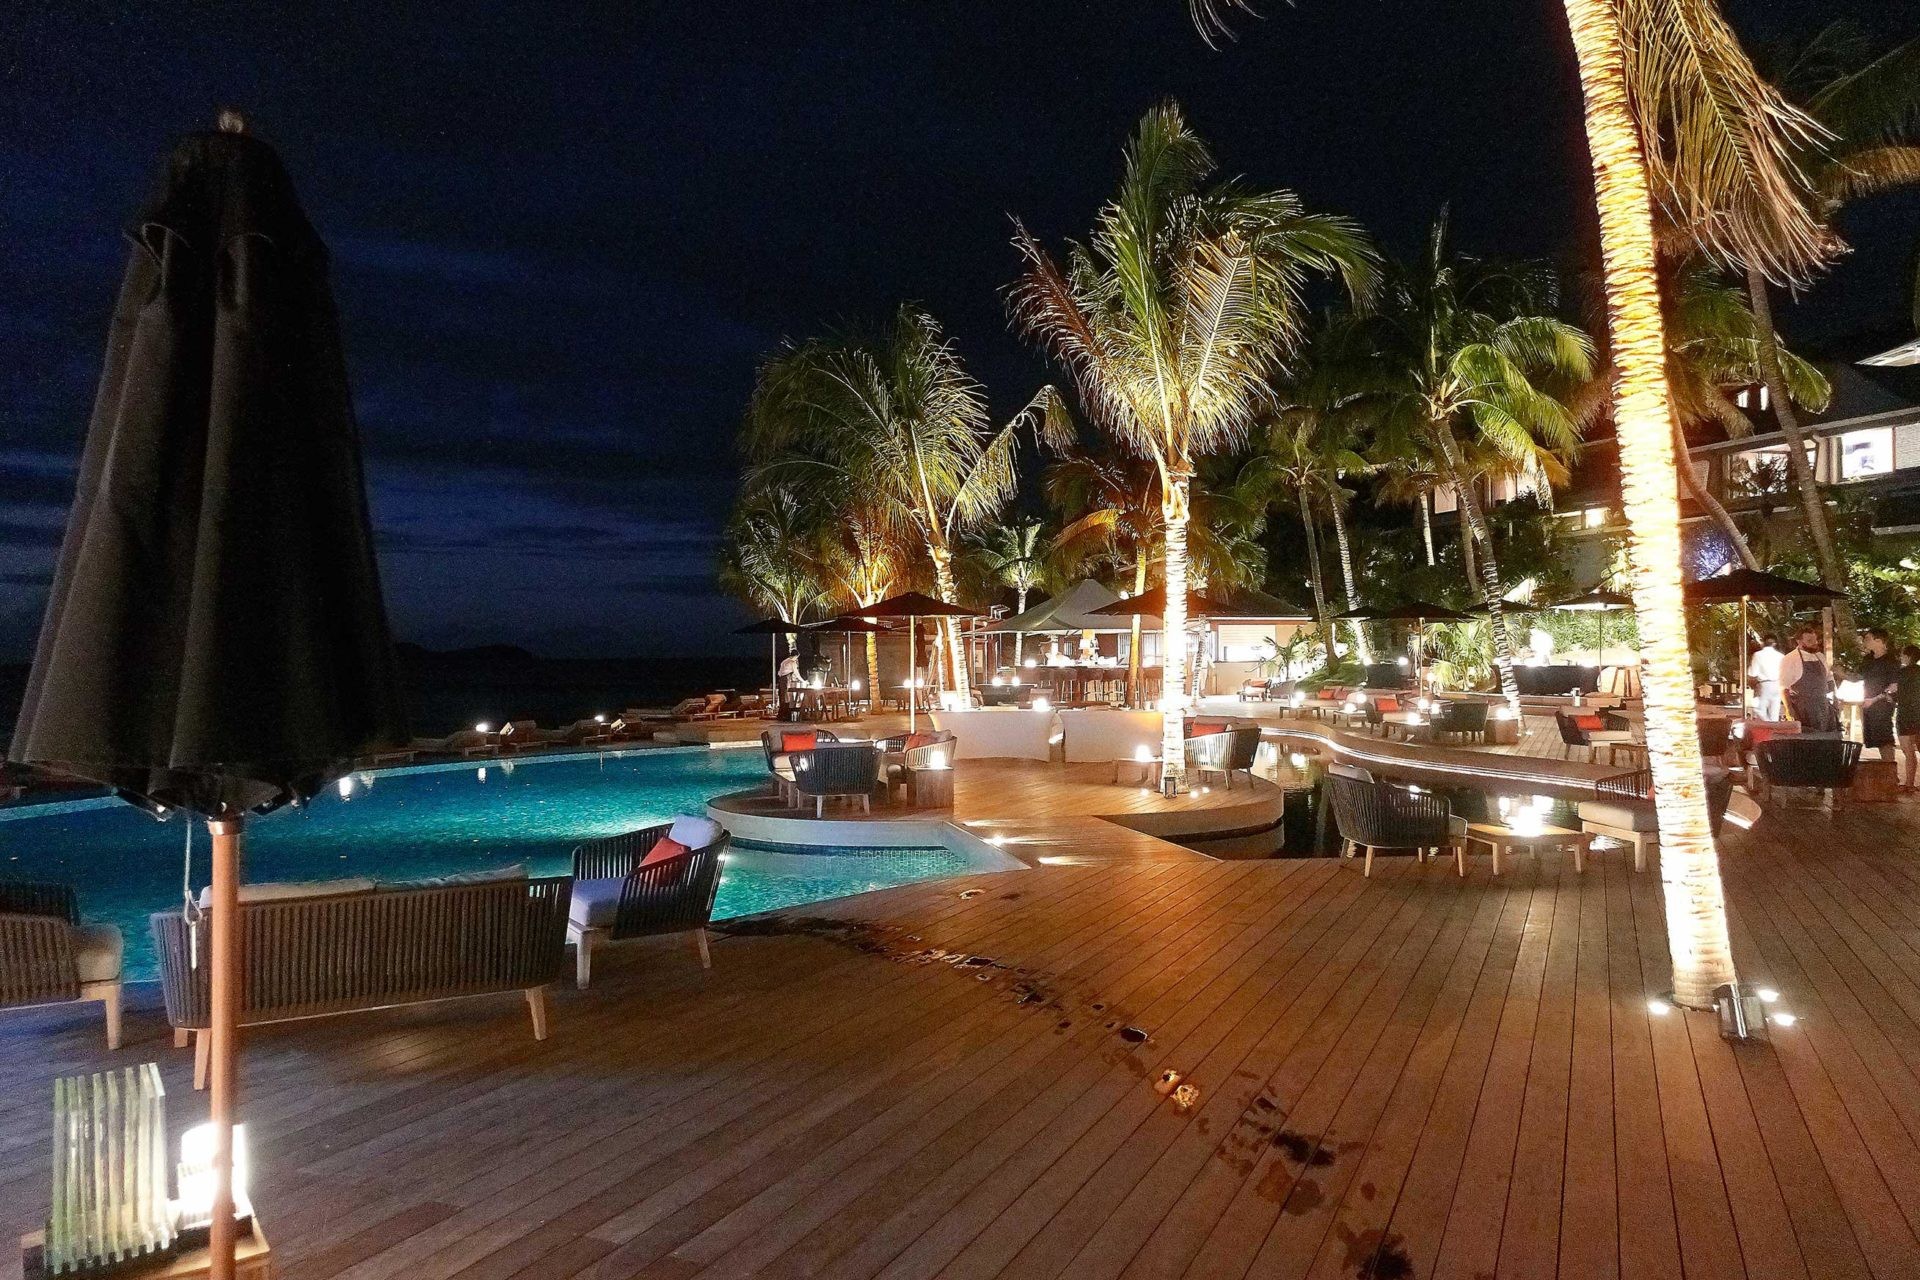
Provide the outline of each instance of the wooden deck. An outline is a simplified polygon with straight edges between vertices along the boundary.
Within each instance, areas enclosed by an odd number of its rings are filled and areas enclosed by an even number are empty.
[[[1893,1277],[1920,1271],[1920,804],[1826,812],[1780,810],[1723,843],[1737,954],[1747,980],[1776,988],[1797,1021],[1764,1045],[1729,1046],[1707,1016],[1649,1010],[1668,980],[1659,879],[1606,852],[1578,877],[1567,859],[1516,860],[1505,876],[1390,858],[1366,881],[1350,862],[1215,862],[1083,814],[1034,812],[1024,804],[998,828],[1055,851],[1028,870],[916,885],[768,918],[715,943],[711,974],[674,943],[607,950],[590,991],[556,993],[551,1040],[533,1043],[517,998],[333,1019],[248,1033],[245,1105],[257,1166],[255,1198],[289,1280],[739,1276],[1392,1277]],[[151,999],[129,1014],[125,1050],[103,1051],[97,1014],[63,1008],[0,1017],[0,1214],[18,1231],[44,1213],[49,1077],[117,1062],[163,1061],[178,1123],[195,1110],[186,1055],[170,1049]],[[1153,1087],[1171,1069],[1201,1092],[1185,1113]]]

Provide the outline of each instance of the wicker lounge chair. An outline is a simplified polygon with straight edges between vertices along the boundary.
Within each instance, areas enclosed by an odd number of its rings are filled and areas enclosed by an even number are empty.
[[[0,1008],[23,1008],[70,1001],[100,1001],[104,1007],[108,1048],[118,1049],[121,1037],[121,977],[124,941],[118,928],[108,924],[85,924],[80,921],[74,889],[66,884],[26,881],[0,881]]]
[[[1231,791],[1234,773],[1244,773],[1250,786],[1253,778],[1252,770],[1261,740],[1261,729],[1258,724],[1231,723],[1222,731],[1190,737],[1186,743],[1187,768],[1197,776],[1204,777],[1209,774],[1220,774]]]
[[[1765,779],[1769,795],[1776,787],[1838,789],[1851,785],[1862,754],[1862,743],[1837,737],[1801,734],[1768,738],[1755,748],[1760,776]]]
[[[682,932],[693,933],[703,969],[712,967],[707,931],[720,877],[721,857],[730,843],[728,834],[707,819],[698,819],[706,842],[684,854],[641,866],[653,846],[676,830],[690,839],[697,839],[687,818],[659,825],[579,845],[573,852],[574,886],[567,931],[576,948],[576,983],[582,989],[590,984],[592,952],[602,944]]]
[[[1658,823],[1653,798],[1651,770],[1642,769],[1595,782],[1595,799],[1580,802],[1577,809],[1582,831],[1606,836],[1633,848],[1635,871],[1645,870],[1647,849],[1658,844]],[[1731,798],[1734,778],[1730,770],[1709,761],[1704,772],[1711,829],[1717,833]]]
[[[369,887],[365,881],[343,883],[344,891],[304,892],[299,896],[259,897],[239,903],[238,938],[243,964],[240,1024],[250,1026],[489,994],[521,993],[528,1004],[536,1040],[547,1037],[545,987],[557,979],[564,963],[570,878],[513,876],[455,883]],[[209,973],[195,958],[208,954],[206,915],[190,923],[176,910],[150,916],[169,1022],[179,1034],[196,1033],[196,1088],[204,1085],[210,1018]]]
[[[1363,874],[1369,876],[1375,850],[1410,850],[1423,862],[1429,854],[1454,847],[1460,837],[1447,800],[1430,792],[1418,792],[1398,784],[1375,781],[1366,771],[1342,764],[1331,765],[1325,782],[1332,800],[1336,826],[1342,841],[1342,857],[1352,857],[1357,849],[1364,852]]]
[[[1563,709],[1555,709],[1555,719],[1563,744],[1563,757],[1571,759],[1575,748],[1585,748],[1589,762],[1597,762],[1597,747],[1604,744],[1633,742],[1634,738],[1622,717],[1598,712],[1575,714]]]
[[[1456,736],[1484,740],[1486,735],[1489,706],[1483,702],[1455,699],[1442,701],[1432,720],[1434,736]]]
[[[814,742],[838,742],[838,737],[831,731],[817,726],[801,724],[764,729],[760,735],[768,771],[772,779],[776,797],[789,804],[797,804],[797,799],[793,792],[793,768],[790,754],[784,746],[790,738],[799,740],[810,734]]]
[[[802,802],[809,797],[815,800],[816,817],[823,816],[825,803],[828,798],[860,799],[863,809],[870,811],[873,792],[879,780],[879,757],[873,742],[825,742],[810,751],[792,753],[793,789]]]
[[[527,719],[508,722],[500,731],[499,741],[502,752],[516,752],[539,749],[547,745],[549,740],[545,733],[539,729],[535,721]]]
[[[1368,696],[1362,708],[1365,722],[1369,732],[1379,730],[1384,736],[1386,729],[1384,717],[1389,714],[1395,714],[1402,710],[1400,700],[1397,694],[1388,692],[1375,692]]]

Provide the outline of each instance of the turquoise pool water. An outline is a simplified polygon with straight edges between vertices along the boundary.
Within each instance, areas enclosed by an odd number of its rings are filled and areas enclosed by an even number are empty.
[[[249,881],[291,881],[353,876],[392,881],[523,863],[536,875],[566,873],[571,848],[581,841],[669,820],[679,812],[701,813],[711,796],[748,787],[765,774],[761,752],[697,750],[555,757],[427,767],[358,775],[299,810],[284,810],[248,825],[244,874]],[[154,968],[147,914],[180,904],[186,824],[177,818],[163,823],[116,801],[85,802],[0,811],[0,877],[60,880],[76,885],[86,918],[117,923],[127,938],[129,979],[151,979]],[[718,892],[716,916],[735,916],[999,865],[940,848],[800,854],[740,849],[728,857]],[[196,892],[209,877],[204,823],[193,827],[192,882]]]

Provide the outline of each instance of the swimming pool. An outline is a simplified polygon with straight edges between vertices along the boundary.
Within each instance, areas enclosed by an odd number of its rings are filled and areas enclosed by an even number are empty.
[[[248,824],[244,874],[249,881],[297,881],[352,876],[394,881],[524,863],[532,875],[565,874],[571,849],[581,841],[666,821],[679,812],[701,813],[708,798],[753,785],[765,772],[760,751],[692,749],[593,754],[407,768],[345,778],[302,810],[285,810]],[[127,937],[127,978],[140,981],[155,975],[147,914],[180,904],[187,824],[177,818],[162,823],[117,801],[92,800],[0,811],[0,876],[74,883],[87,919],[117,923]],[[1007,864],[943,848],[792,853],[736,848],[723,867],[715,917],[741,915],[930,878],[999,868]],[[204,823],[193,823],[192,883],[197,892],[209,876]]]

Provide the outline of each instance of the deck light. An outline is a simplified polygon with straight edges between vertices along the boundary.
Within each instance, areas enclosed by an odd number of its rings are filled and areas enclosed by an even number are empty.
[[[1006,684],[1006,678],[996,674],[991,681],[993,687],[1004,687]]]
[[[1151,762],[1152,758],[1151,748],[1143,744],[1135,747],[1133,754],[1134,761],[1143,764]]]
[[[943,770],[949,767],[948,759],[944,750],[937,749],[930,752],[927,767],[931,770]]]
[[[1023,663],[1023,667],[1030,669],[1037,667],[1037,659],[1028,656]]]
[[[216,1181],[214,1167],[215,1127],[211,1122],[190,1127],[182,1134],[177,1175],[179,1197],[173,1202],[176,1218],[176,1231],[203,1229],[211,1224]],[[232,1128],[232,1198],[236,1220],[252,1217],[252,1208],[247,1194],[249,1165],[245,1124],[235,1124]]]
[[[854,692],[860,692],[862,688],[862,682],[858,679],[853,679],[850,683],[850,689]]]
[[[1759,988],[1756,993],[1763,1002],[1771,1004],[1778,1000],[1779,994],[1777,990],[1770,988]]]
[[[1671,1007],[1666,1001],[1657,998],[1648,1000],[1647,1005],[1649,1013],[1656,1016],[1664,1016],[1670,1011]]]
[[[478,722],[474,727],[475,731],[483,734],[491,732],[491,726],[490,722]]]
[[[344,801],[351,799],[355,789],[355,779],[350,775],[344,775],[337,780],[337,789],[340,799]]]
[[[1783,1027],[1791,1027],[1797,1022],[1797,1018],[1794,1014],[1783,1011],[1769,1015],[1768,1020],[1771,1024]]]
[[[596,724],[604,724],[607,722],[607,718],[605,714],[596,714],[593,718]]]
[[[1397,665],[1404,668],[1411,665],[1409,658],[1403,655],[1397,658]]]
[[[1010,682],[1012,687],[1020,687],[1022,682],[1020,677],[1016,675],[1012,677]]]
[[[1047,713],[1052,709],[1049,700],[1044,697],[1037,697],[1032,700],[1031,709],[1036,712]]]

